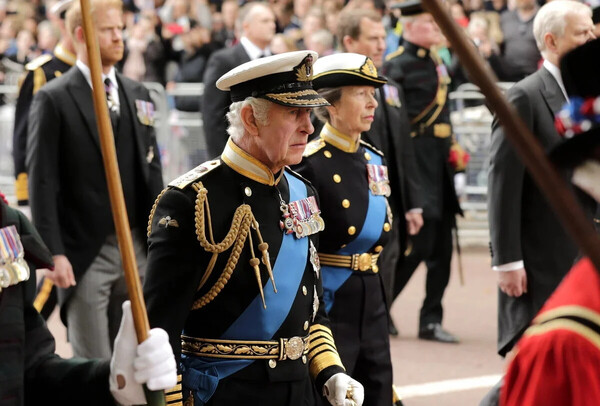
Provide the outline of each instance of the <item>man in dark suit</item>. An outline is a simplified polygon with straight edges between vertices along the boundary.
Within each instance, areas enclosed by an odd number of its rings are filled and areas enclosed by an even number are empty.
[[[88,59],[79,5],[75,3],[67,13],[67,25],[74,40],[77,53],[76,66],[64,75],[41,88],[33,99],[29,120],[27,164],[30,178],[29,186],[33,219],[43,239],[53,254],[55,269],[45,273],[59,288],[62,320],[68,324],[69,337],[76,355],[91,358],[108,358],[121,315],[121,305],[126,297],[126,289],[110,205],[92,100]],[[123,57],[122,27],[122,4],[120,0],[94,0],[93,5],[103,72],[125,199],[138,264],[142,275],[145,266],[147,217],[153,201],[162,188],[162,174],[153,122],[154,108],[148,92],[143,86],[116,73],[113,66]]]
[[[202,112],[208,156],[212,158],[219,155],[225,146],[228,138],[226,114],[231,103],[229,93],[218,90],[216,86],[217,80],[224,74],[235,67],[252,60],[265,56],[271,55],[269,47],[271,41],[275,34],[275,15],[266,3],[260,2],[251,2],[240,9],[236,25],[241,29],[242,35],[238,44],[232,47],[223,49],[213,53],[209,58],[205,72],[203,82],[205,86],[202,105]]]
[[[510,351],[532,319],[569,270],[578,254],[578,249],[566,232],[543,195],[527,171],[505,136],[503,128],[496,118],[492,125],[488,193],[489,221],[493,270],[498,272],[499,297],[498,310],[498,353],[504,356]],[[550,149],[562,139],[554,127],[554,116],[568,99],[564,87],[558,66],[561,57],[570,50],[592,38],[593,24],[589,7],[573,1],[560,0],[546,4],[539,10],[534,22],[534,31],[538,45],[544,58],[543,68],[519,82],[507,92],[507,96],[523,120],[545,149]],[[494,388],[481,404],[497,404],[498,388]]]
[[[455,214],[462,214],[457,198],[453,181],[454,173],[464,169],[465,162],[451,162],[450,149],[456,147],[453,137],[447,100],[448,87],[450,78],[440,57],[432,47],[441,43],[441,33],[431,14],[424,12],[420,0],[401,3],[399,7],[402,11],[404,31],[402,44],[395,52],[387,56],[383,69],[383,74],[399,83],[405,91],[407,108],[417,161],[422,181],[424,225],[418,235],[411,239],[412,244],[395,277],[393,299],[401,292],[420,263],[425,261],[427,266],[426,295],[419,317],[419,338],[454,344],[458,340],[442,328],[443,311],[442,299],[449,281],[452,252],[452,229],[455,225]]]
[[[387,160],[392,191],[390,202],[396,225],[393,229],[393,238],[382,255],[381,264],[382,274],[387,286],[386,297],[389,308],[393,299],[392,286],[406,247],[406,235],[416,235],[423,224],[419,169],[416,162],[413,144],[410,134],[410,122],[407,114],[403,89],[396,82],[389,80],[387,84],[376,90],[377,106],[373,123],[370,130],[363,135],[366,141],[383,151]],[[344,51],[362,54],[370,57],[376,68],[380,69],[383,64],[386,34],[380,15],[375,11],[363,9],[350,9],[341,13],[338,20],[338,36]],[[390,316],[390,332],[394,335],[398,334]]]

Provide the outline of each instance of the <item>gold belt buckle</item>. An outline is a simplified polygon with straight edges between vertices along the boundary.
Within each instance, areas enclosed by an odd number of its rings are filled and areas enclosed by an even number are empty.
[[[358,256],[358,269],[361,271],[366,271],[370,269],[372,265],[372,255],[369,253],[363,253]]]
[[[300,358],[304,352],[305,346],[304,340],[300,337],[296,336],[288,339],[283,339],[282,345],[284,352],[282,358],[282,360],[288,359],[292,360],[296,360]]]

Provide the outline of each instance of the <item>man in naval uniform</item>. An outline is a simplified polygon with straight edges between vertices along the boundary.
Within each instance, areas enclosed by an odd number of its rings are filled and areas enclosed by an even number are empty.
[[[420,263],[425,260],[427,267],[426,296],[420,313],[419,338],[454,344],[458,340],[441,327],[443,315],[442,298],[449,281],[452,250],[452,229],[455,225],[455,214],[461,214],[453,180],[455,172],[465,169],[464,154],[453,141],[447,98],[448,87],[450,78],[439,56],[431,48],[441,42],[441,33],[431,14],[425,12],[419,0],[399,4],[404,21],[403,41],[398,50],[388,56],[383,67],[383,73],[400,84],[405,91],[407,108],[418,166],[422,182],[423,212],[424,224],[418,235],[412,238],[412,247],[407,248],[408,254],[404,261],[400,263],[395,276],[393,299],[401,292]]]
[[[318,58],[314,51],[298,51],[264,58],[243,64],[222,76],[217,83],[219,89],[230,92],[233,103],[228,114],[230,138],[219,159],[204,163],[174,181],[159,195],[150,216],[148,265],[144,290],[151,325],[166,329],[176,354],[181,354],[182,385],[168,396],[174,404],[217,405],[315,405],[314,387],[333,405],[361,405],[364,395],[362,385],[345,374],[332,335],[322,299],[322,283],[317,252],[318,234],[324,227],[315,190],[310,184],[285,165],[300,163],[308,138],[314,129],[310,121],[310,108],[327,104],[312,88],[312,62]]]
[[[13,138],[13,159],[15,170],[15,189],[18,204],[23,211],[28,212],[29,197],[28,188],[28,177],[25,163],[26,157],[28,118],[30,106],[34,96],[43,85],[66,72],[76,61],[75,51],[70,35],[67,33],[64,20],[66,12],[73,0],[62,0],[54,4],[50,10],[50,16],[61,32],[61,39],[54,49],[53,55],[45,54],[33,60],[25,66],[27,72],[21,83],[15,111]],[[57,302],[56,289],[50,279],[43,278],[38,285],[38,293],[34,302],[34,306],[42,315],[44,319],[48,318],[56,306]]]
[[[124,316],[115,345],[113,360],[90,360],[79,358],[63,359],[55,354],[55,341],[45,322],[33,306],[36,267],[52,267],[52,256],[40,236],[23,213],[9,206],[0,192],[0,360],[0,405],[15,406],[47,404],[105,406],[119,404],[146,404],[141,383],[146,383],[153,391],[172,387],[176,379],[175,360],[165,332],[159,329],[152,329],[143,344],[137,345],[129,301],[124,307]]]

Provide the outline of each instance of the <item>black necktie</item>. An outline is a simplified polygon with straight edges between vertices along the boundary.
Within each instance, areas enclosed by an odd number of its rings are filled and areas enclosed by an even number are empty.
[[[110,117],[111,122],[113,129],[114,134],[117,130],[119,119],[119,107],[116,103],[113,97],[111,92],[112,84],[111,80],[107,77],[104,82],[107,101]]]

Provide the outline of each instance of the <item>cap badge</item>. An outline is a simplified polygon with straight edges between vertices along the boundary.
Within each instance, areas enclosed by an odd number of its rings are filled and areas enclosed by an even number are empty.
[[[312,73],[313,57],[309,53],[302,61],[299,65],[294,68],[296,75],[296,80],[303,82],[312,80]]]
[[[361,68],[361,72],[368,76],[377,78],[377,70],[373,63],[373,61],[369,58],[367,58],[365,63]]]

